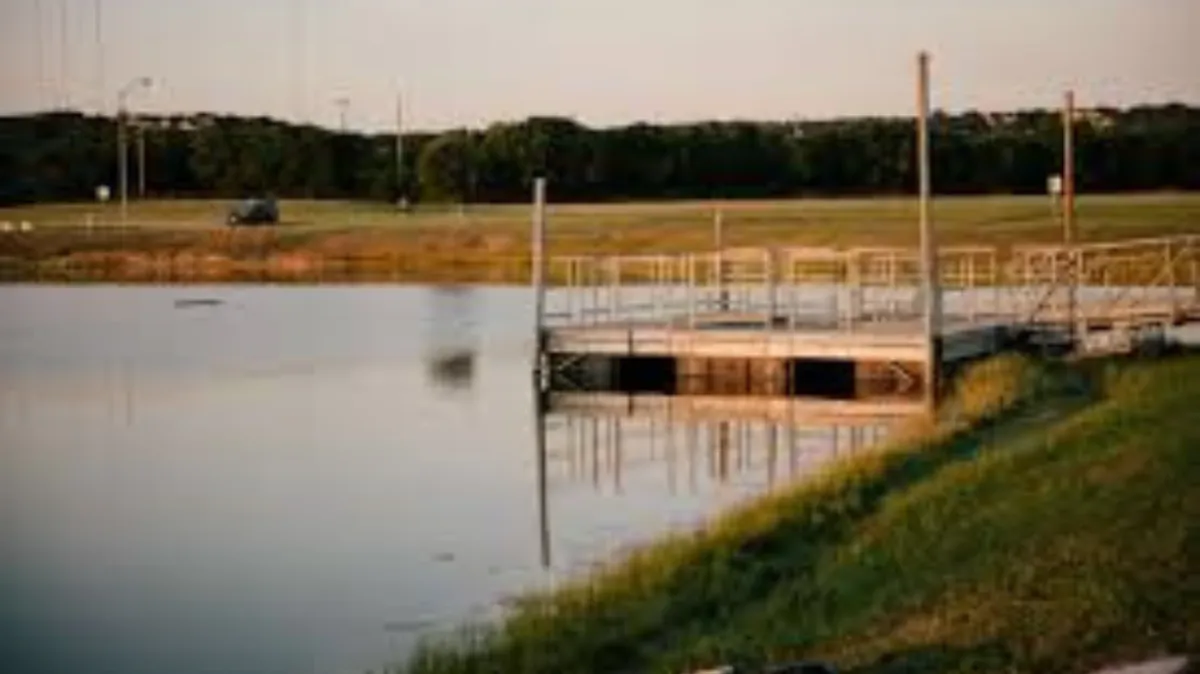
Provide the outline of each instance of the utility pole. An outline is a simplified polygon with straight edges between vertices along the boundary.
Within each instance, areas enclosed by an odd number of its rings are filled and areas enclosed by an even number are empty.
[[[927,52],[921,51],[918,56],[917,118],[918,146],[920,249],[921,255],[922,293],[924,308],[924,330],[927,347],[924,372],[925,403],[930,412],[935,411],[939,400],[941,368],[941,334],[942,312],[936,241],[930,210],[931,185],[929,117],[930,113],[930,58]]]
[[[406,207],[407,201],[405,190],[404,148],[403,137],[404,120],[403,115],[403,98],[402,93],[398,91],[396,99],[396,142],[395,146],[396,166],[396,179],[397,199],[398,203],[402,208]]]
[[[120,199],[120,223],[123,228],[127,225],[128,205],[127,162],[126,115],[123,92],[118,98],[117,121],[117,128],[118,134],[117,145],[118,175]]]
[[[334,101],[335,105],[339,108],[339,126],[341,133],[345,133],[347,129],[347,112],[350,102],[349,98],[345,97],[340,97]]]
[[[59,28],[60,52],[59,75],[60,81],[62,110],[70,109],[69,77],[68,30],[68,9],[66,0],[59,0]]]
[[[293,102],[298,122],[302,124],[308,124],[307,60],[307,0],[290,0],[289,5],[292,9],[290,17],[292,24],[292,41],[293,57],[291,61],[293,68],[292,72],[293,82]]]
[[[117,144],[118,174],[121,204],[120,211],[120,219],[122,227],[127,224],[128,208],[127,131],[127,98],[136,88],[148,88],[153,85],[151,78],[143,76],[132,80],[119,90],[117,96],[117,124],[118,140]]]
[[[43,109],[47,102],[46,87],[47,76],[45,58],[44,29],[44,16],[42,0],[33,0],[34,20],[34,61],[37,78],[37,86],[38,108]]]
[[[93,9],[94,26],[95,70],[97,97],[97,114],[103,115],[106,111],[106,107],[105,58],[103,42],[103,25],[102,20],[103,0],[94,0]]]
[[[146,159],[145,136],[145,122],[140,120],[136,127],[138,133],[137,137],[138,155],[138,193],[139,199],[145,199],[146,193]]]

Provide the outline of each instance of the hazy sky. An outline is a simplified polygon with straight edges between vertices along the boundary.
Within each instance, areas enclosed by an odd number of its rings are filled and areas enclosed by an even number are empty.
[[[953,110],[1057,106],[1066,87],[1076,88],[1081,105],[1200,100],[1199,0],[0,0],[0,113],[51,107],[68,98],[71,106],[95,111],[103,100],[111,111],[117,88],[139,74],[155,77],[156,87],[131,99],[141,109],[160,111],[213,111],[259,114],[337,124],[336,98],[349,98],[348,119],[353,128],[377,128],[393,124],[395,91],[402,85],[410,127],[431,129],[548,114],[569,115],[591,124],[736,118],[782,118],[869,114],[907,114],[911,109],[914,53],[924,47],[934,54],[935,105]],[[98,66],[95,16],[100,6],[103,67]],[[61,32],[64,5],[67,50],[64,86]]]

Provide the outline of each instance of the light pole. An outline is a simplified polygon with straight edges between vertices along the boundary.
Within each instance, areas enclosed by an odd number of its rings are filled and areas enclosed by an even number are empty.
[[[340,132],[345,133],[347,129],[347,110],[350,104],[350,99],[346,97],[335,99],[334,103],[339,109],[339,116]]]
[[[93,16],[94,22],[93,29],[94,36],[96,80],[97,113],[103,115],[106,111],[106,94],[103,36],[103,0],[94,0],[93,7]]]
[[[145,122],[139,120],[135,127],[137,130],[138,174],[138,200],[144,200],[146,195],[146,142],[145,133],[146,129]]]
[[[153,82],[151,78],[143,76],[132,80],[119,90],[117,96],[118,168],[121,204],[121,224],[123,228],[127,223],[128,197],[128,187],[126,139],[126,100],[133,91],[139,88],[150,88]]]
[[[61,104],[64,111],[69,110],[71,105],[69,78],[69,58],[68,7],[65,0],[59,0],[58,4],[59,14],[59,40],[60,44],[59,65],[59,76],[62,100]]]

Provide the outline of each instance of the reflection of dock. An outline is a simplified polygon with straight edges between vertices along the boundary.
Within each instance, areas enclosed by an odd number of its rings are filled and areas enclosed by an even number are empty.
[[[538,499],[543,565],[550,564],[550,511],[553,494],[584,491],[605,498],[686,498],[684,502],[695,504],[723,494],[751,494],[804,479],[823,465],[879,444],[895,424],[921,410],[920,403],[827,401],[766,397],[636,395],[605,393],[550,393],[544,400],[548,404],[537,417]]]
[[[871,403],[865,404],[811,401],[783,398],[618,395],[610,393],[553,393],[535,423],[538,458],[538,502],[542,566],[551,566],[551,503],[570,494],[588,493],[600,498],[635,498],[639,504],[648,498],[683,498],[690,508],[724,494],[753,494],[805,479],[825,464],[880,444],[897,422],[921,409],[918,403]],[[873,410],[885,413],[875,417],[867,413]]]
[[[910,399],[866,400],[807,399],[782,396],[690,395],[634,394],[613,392],[549,392],[547,408],[550,413],[562,416],[651,418],[677,422],[704,421],[757,421],[780,425],[805,425],[876,426],[920,413],[925,408],[918,402]]]
[[[680,472],[687,473],[687,493],[692,495],[742,479],[769,489],[781,481],[796,479],[819,465],[877,444],[888,435],[889,424],[842,426],[802,425],[743,420],[694,419],[669,423],[653,418],[554,416],[548,419],[546,456],[552,474],[549,479],[561,485],[589,484],[595,492],[623,494],[625,478],[661,466],[666,490],[671,496],[679,493]]]

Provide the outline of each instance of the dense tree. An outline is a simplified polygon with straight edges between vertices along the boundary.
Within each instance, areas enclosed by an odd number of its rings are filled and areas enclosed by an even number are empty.
[[[485,129],[406,135],[403,174],[398,176],[394,134],[357,135],[269,120],[200,114],[138,119],[145,135],[148,188],[153,196],[231,197],[253,192],[320,198],[412,199],[497,202],[526,200],[533,176],[548,175],[556,201],[890,194],[911,191],[915,184],[913,123],[905,118],[875,118],[790,122],[708,122],[672,125],[641,124],[593,130],[567,118],[545,117],[495,124]],[[1083,111],[1077,125],[1078,177],[1082,190],[1200,189],[1200,108],[1176,105]],[[993,113],[971,111],[956,115],[936,113],[931,121],[935,189],[942,193],[1037,193],[1061,164],[1061,119],[1056,111]],[[0,117],[0,205],[41,200],[90,200],[97,184],[116,184],[116,133],[113,119],[70,113]],[[130,171],[132,187],[138,159],[131,142]]]

